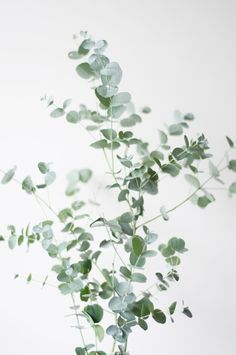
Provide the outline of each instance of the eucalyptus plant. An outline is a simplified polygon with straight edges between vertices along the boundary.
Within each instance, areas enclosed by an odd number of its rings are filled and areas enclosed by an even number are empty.
[[[19,231],[12,225],[8,226],[8,232],[0,237],[1,241],[6,241],[10,249],[26,244],[28,248],[34,243],[39,243],[53,262],[52,270],[55,275],[59,292],[63,295],[71,298],[71,308],[81,340],[75,346],[75,355],[129,355],[128,339],[131,333],[139,326],[146,332],[151,318],[160,325],[170,321],[174,322],[175,312],[181,312],[191,319],[192,313],[188,306],[175,300],[163,310],[155,296],[158,292],[165,294],[173,284],[179,281],[178,267],[181,262],[182,255],[187,252],[185,242],[181,237],[171,236],[166,244],[159,242],[157,232],[151,229],[151,222],[161,219],[168,221],[171,213],[185,203],[191,202],[197,207],[204,209],[216,200],[211,190],[207,189],[211,180],[220,185],[224,185],[230,197],[236,193],[236,181],[225,184],[222,174],[226,169],[236,173],[236,160],[231,156],[235,149],[235,142],[226,136],[227,151],[219,163],[215,163],[206,136],[202,134],[192,137],[187,134],[189,127],[194,119],[194,114],[175,111],[174,122],[159,130],[158,144],[152,148],[149,143],[136,136],[133,127],[141,123],[144,117],[151,114],[151,109],[146,106],[138,110],[134,106],[130,92],[120,92],[119,87],[122,77],[122,71],[118,63],[110,60],[106,54],[107,44],[105,40],[94,41],[86,32],[81,32],[82,39],[77,48],[69,53],[69,58],[76,62],[76,72],[78,76],[88,81],[97,102],[96,109],[82,105],[72,108],[72,99],[66,99],[61,105],[57,105],[52,97],[44,96],[42,99],[50,110],[50,116],[54,119],[64,119],[70,124],[74,125],[78,124],[88,132],[92,140],[90,147],[101,152],[101,158],[105,159],[109,173],[110,183],[108,187],[117,197],[112,206],[112,219],[99,214],[92,221],[90,215],[86,213],[86,202],[81,200],[79,190],[92,178],[92,171],[88,168],[76,169],[69,173],[65,207],[58,210],[53,205],[42,198],[41,189],[47,189],[56,179],[56,174],[48,162],[38,162],[38,168],[42,178],[40,182],[34,182],[29,174],[21,181],[16,178],[16,166],[3,173],[2,184],[7,184],[12,180],[18,183],[24,191],[50,211],[52,217],[37,221],[37,225],[24,227]],[[146,196],[150,195],[157,199],[158,192],[162,187],[161,180],[169,176],[169,184],[175,184],[176,176],[182,178],[191,187],[191,193],[176,205],[168,208],[164,205],[150,217],[145,214]],[[146,275],[146,261],[150,258],[156,258],[153,275]],[[110,248],[112,258],[104,268],[107,259],[103,257],[105,248]],[[105,336],[111,339],[109,349],[103,349],[102,342]],[[95,236],[99,227],[105,234],[104,240]],[[123,214],[116,215],[116,204],[123,206]],[[84,219],[90,221],[86,229],[83,225]],[[31,273],[27,277],[28,282],[33,281]],[[58,239],[58,227],[62,233]],[[166,264],[165,273],[160,272]],[[155,281],[150,284],[149,280],[154,277]],[[47,286],[47,277],[42,283]]]

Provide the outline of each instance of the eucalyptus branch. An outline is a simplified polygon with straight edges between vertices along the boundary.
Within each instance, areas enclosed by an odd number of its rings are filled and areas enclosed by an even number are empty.
[[[119,64],[110,60],[105,53],[108,43],[104,40],[96,41],[88,36],[88,32],[82,32],[82,41],[77,49],[69,53],[69,58],[80,61],[76,68],[76,74],[94,84],[92,90],[96,99],[96,110],[90,109],[83,105],[76,109],[71,109],[72,99],[67,99],[59,106],[54,103],[54,99],[45,95],[42,99],[50,110],[51,118],[65,118],[68,123],[81,126],[94,141],[90,148],[101,150],[104,156],[112,182],[111,188],[118,188],[117,203],[125,202],[126,211],[110,220],[97,211],[99,218],[93,220],[91,208],[83,213],[86,203],[79,199],[78,192],[82,185],[88,183],[92,176],[92,172],[89,168],[75,169],[67,175],[68,182],[65,194],[67,198],[73,198],[73,202],[68,199],[64,208],[57,211],[51,202],[48,188],[55,182],[56,174],[51,168],[51,163],[39,162],[38,167],[42,183],[35,184],[30,176],[26,176],[21,183],[15,176],[16,166],[5,172],[1,170],[3,177],[1,181],[4,185],[12,180],[18,183],[25,192],[33,197],[43,213],[44,219],[34,226],[23,227],[20,232],[12,225],[8,226],[6,235],[0,235],[0,241],[7,240],[10,250],[25,243],[29,246],[38,241],[49,257],[56,262],[51,269],[56,275],[60,294],[71,296],[76,321],[81,337],[82,345],[75,348],[76,355],[109,355],[99,347],[106,335],[112,338],[112,355],[128,355],[128,341],[130,334],[137,325],[147,331],[150,317],[160,324],[166,323],[168,316],[172,321],[175,314],[177,301],[173,302],[166,310],[161,310],[157,297],[150,290],[156,285],[158,292],[167,291],[172,283],[179,280],[178,266],[183,255],[187,250],[184,239],[174,237],[169,239],[167,244],[157,242],[157,234],[146,226],[160,218],[167,220],[169,214],[190,200],[201,209],[205,208],[216,199],[209,191],[216,188],[206,186],[211,179],[222,183],[221,172],[227,168],[231,172],[236,172],[236,159],[229,159],[226,153],[217,166],[212,162],[207,139],[204,134],[191,138],[187,131],[195,118],[193,114],[176,111],[174,115],[174,123],[165,126],[164,130],[159,130],[160,144],[152,148],[149,143],[136,136],[133,127],[142,122],[143,116],[151,113],[151,109],[146,106],[139,110],[135,108],[130,93],[118,91],[123,74]],[[173,179],[183,172],[187,183],[194,187],[194,191],[176,205],[169,209],[161,208],[161,213],[141,223],[147,202],[145,198],[147,194],[155,199],[162,187],[161,181],[169,176]],[[159,273],[159,263],[154,271],[156,282],[147,287],[150,275],[145,274],[146,261],[158,253],[162,256],[157,261],[168,264],[168,270],[165,274]],[[92,227],[100,226],[105,227],[109,239],[102,240],[98,248],[87,222]],[[80,321],[82,317],[86,319],[95,336],[94,344],[87,344]],[[199,164],[203,161],[208,161],[209,176],[202,184],[199,180]],[[102,268],[99,259],[104,259],[103,246],[112,248],[113,260]],[[55,221],[61,228],[61,232],[66,236],[62,241],[55,237],[54,225]],[[236,181],[230,183],[227,189],[229,196],[236,194]],[[235,143],[231,138],[225,137],[230,150],[235,150]],[[188,307],[183,306],[182,313],[191,319],[192,314]],[[46,188],[48,201],[44,200],[39,192]],[[104,311],[112,316],[108,324],[104,317]],[[137,292],[136,283],[143,284],[143,288]],[[116,206],[113,200],[111,208],[114,214]],[[97,281],[96,270],[103,281]],[[173,137],[177,143],[173,145],[169,143]],[[226,165],[220,169],[220,164],[226,160]],[[48,219],[49,211],[52,215],[52,220]],[[99,132],[97,140],[95,131]],[[117,171],[118,162],[121,169]],[[77,305],[76,300],[77,295],[79,300]]]
[[[208,179],[207,179],[196,189],[195,189],[193,193],[192,193],[188,196],[182,201],[173,207],[167,210],[166,213],[168,214],[174,211],[178,208],[185,204],[187,202],[200,190],[211,180],[215,177],[211,175]],[[162,215],[164,214],[159,214],[157,215],[137,226],[137,230],[138,229],[143,226],[148,224],[164,216]],[[223,168],[219,170],[222,171],[226,169],[228,167],[226,166]]]

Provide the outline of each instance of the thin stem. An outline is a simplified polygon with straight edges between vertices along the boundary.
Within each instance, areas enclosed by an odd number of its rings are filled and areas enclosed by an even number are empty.
[[[45,281],[46,280],[42,281],[32,278],[30,282],[37,283],[42,285],[42,287],[47,286],[55,288],[57,288],[57,286],[47,282]],[[24,277],[19,275],[15,278],[18,278],[24,280]]]
[[[48,204],[45,200],[35,193],[33,194],[48,208],[58,219],[58,215],[57,212],[51,207],[52,206]]]
[[[127,338],[125,342],[124,352],[126,353],[128,345],[128,335]]]
[[[116,254],[120,260],[122,264],[126,267],[127,267],[126,263],[124,262],[122,258],[118,252],[116,247],[115,246],[110,234],[109,230],[106,224],[105,223],[105,227],[110,240],[113,248]]]
[[[167,215],[168,214],[172,212],[187,202],[200,190],[212,179],[214,178],[212,175],[207,179],[196,189],[195,189],[193,193],[192,193],[186,198],[175,206],[166,211]],[[162,214],[159,214],[153,217],[154,218],[149,219],[141,224],[137,226],[137,230],[138,229],[143,226],[148,224],[162,217]],[[224,168],[220,169],[220,172],[226,169],[227,167],[226,165]]]
[[[41,204],[37,195],[35,193],[34,195],[36,202],[39,206],[42,212],[46,219],[48,219],[47,213],[45,211]]]
[[[122,191],[122,189],[115,175],[115,173],[112,166],[111,166],[106,153],[104,148],[103,150],[104,156],[106,161],[111,174],[114,180],[118,186],[119,190]],[[125,199],[125,200],[127,203],[130,211],[133,216],[133,210],[130,202],[128,198]]]
[[[72,292],[71,295],[73,306],[75,311],[75,315],[77,323],[77,324],[80,334],[82,341],[84,349],[85,347],[86,354],[88,354],[87,347],[86,349],[86,344],[83,334],[80,323],[79,318],[79,316],[77,312],[75,298],[74,299],[74,295]]]
[[[112,268],[113,282],[113,298],[115,295],[115,263],[116,255],[117,255],[115,251],[113,260],[112,264]],[[112,351],[112,353],[114,353],[116,345],[116,340],[117,339],[113,338]],[[117,324],[117,315],[118,314],[114,313],[114,318],[116,326]]]

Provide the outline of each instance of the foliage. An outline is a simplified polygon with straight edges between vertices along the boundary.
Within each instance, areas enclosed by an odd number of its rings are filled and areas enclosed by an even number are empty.
[[[40,196],[41,189],[47,189],[56,181],[56,175],[48,162],[38,162],[38,168],[43,180],[36,184],[29,175],[22,180],[21,187],[25,192],[32,195],[52,212],[52,218],[41,221],[33,227],[27,227],[18,232],[14,226],[9,226],[7,236],[1,236],[2,241],[6,240],[10,249],[38,242],[53,261],[52,271],[56,274],[58,291],[63,295],[70,296],[72,301],[72,309],[81,338],[81,342],[75,349],[76,355],[87,355],[128,354],[128,338],[137,326],[146,331],[151,320],[163,325],[169,320],[173,322],[175,314],[179,310],[188,317],[193,317],[189,308],[174,300],[166,309],[161,309],[154,293],[167,291],[171,284],[179,281],[178,267],[184,254],[187,250],[184,240],[179,236],[171,236],[166,244],[159,243],[157,234],[148,227],[151,222],[161,218],[167,222],[172,212],[185,203],[190,201],[200,208],[205,208],[214,201],[215,197],[206,186],[211,181],[223,185],[222,171],[229,169],[232,173],[236,172],[236,160],[230,159],[227,153],[218,165],[214,163],[207,139],[204,134],[192,138],[186,133],[195,117],[190,113],[174,112],[174,122],[159,131],[159,146],[151,148],[149,143],[136,136],[132,127],[142,122],[144,116],[151,113],[151,109],[145,105],[140,112],[136,110],[130,93],[119,91],[119,85],[122,79],[122,71],[118,63],[110,60],[105,53],[108,43],[104,40],[95,41],[84,31],[82,41],[77,49],[69,53],[69,58],[78,62],[74,71],[82,78],[90,82],[99,106],[96,110],[88,108],[84,105],[71,109],[72,100],[67,99],[58,107],[53,99],[46,96],[43,99],[51,109],[50,116],[54,119],[64,119],[71,124],[82,124],[89,133],[97,134],[97,138],[90,144],[91,148],[99,150],[104,156],[110,172],[112,183],[109,187],[117,192],[117,204],[122,203],[124,207],[123,213],[110,219],[98,215],[87,230],[81,226],[80,219],[90,217],[85,213],[79,214],[86,207],[86,203],[77,198],[79,189],[92,178],[92,171],[88,168],[71,171],[68,176],[68,184],[65,193],[68,198],[73,198],[73,202],[68,204],[58,212]],[[161,183],[162,177],[169,177],[174,184],[177,176],[184,177],[192,192],[177,205],[168,209],[163,205],[153,218],[145,219],[145,198],[147,194],[156,197],[162,187]],[[144,271],[148,258],[154,258],[158,255],[158,263],[167,265],[167,271],[164,275],[157,268],[151,276]],[[103,255],[104,248],[111,248],[114,255],[113,263],[105,268],[100,266]],[[15,179],[16,166],[4,173],[1,184],[6,184]],[[98,248],[93,238],[98,227],[103,228],[107,236],[100,243]],[[85,324],[90,327],[94,334],[94,343],[88,342],[84,335]],[[105,336],[111,337],[112,341],[111,350],[102,350],[101,342]],[[55,236],[54,227],[61,225],[61,232],[68,236],[60,243]],[[236,182],[232,181],[227,189],[230,196],[236,193]],[[235,149],[234,141],[230,138],[226,137],[230,153]],[[200,164],[209,161],[209,167],[205,172]],[[150,276],[156,277],[154,282],[150,287],[149,282]],[[30,273],[27,278],[27,282],[34,281]],[[100,274],[100,279],[94,278],[94,272]],[[112,315],[112,319],[105,317],[105,313]],[[48,284],[45,278],[43,285]]]

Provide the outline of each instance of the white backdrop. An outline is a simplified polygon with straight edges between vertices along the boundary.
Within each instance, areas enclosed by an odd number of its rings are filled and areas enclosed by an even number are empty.
[[[0,6],[1,79],[0,84],[1,97],[0,136],[0,169],[6,169],[17,164],[19,179],[35,172],[37,161],[52,161],[59,176],[57,187],[52,197],[58,207],[64,207],[62,197],[56,192],[65,187],[65,173],[73,168],[89,166],[95,169],[99,166],[100,170],[91,183],[94,192],[103,181],[105,165],[99,153],[87,149],[90,139],[78,126],[69,125],[60,119],[56,121],[49,117],[40,97],[46,93],[53,94],[59,103],[65,98],[72,97],[76,103],[93,103],[92,93],[84,82],[74,73],[74,63],[67,58],[67,52],[75,47],[71,36],[81,30],[87,30],[98,38],[104,38],[110,43],[109,56],[120,63],[125,73],[121,88],[132,92],[133,100],[141,106],[150,105],[154,111],[137,131],[153,143],[157,142],[157,129],[170,120],[175,109],[193,112],[197,118],[192,132],[205,131],[218,161],[226,147],[225,134],[235,138],[236,130],[235,86],[236,80],[236,4],[234,0],[179,0],[113,1],[50,0],[32,1],[2,0]],[[235,270],[234,261],[236,244],[235,239],[235,199],[228,199],[225,193],[219,191],[216,202],[204,212],[187,204],[173,214],[169,223],[153,223],[152,227],[164,239],[176,235],[184,238],[190,251],[184,258],[181,268],[181,281],[176,289],[169,291],[168,300],[183,298],[193,311],[194,317],[190,320],[178,314],[175,324],[160,325],[152,323],[148,334],[139,329],[130,341],[131,355],[142,355],[146,353],[153,355],[235,355]],[[53,288],[42,289],[36,284],[27,285],[21,280],[13,281],[14,273],[26,274],[31,270],[35,278],[42,279],[52,263],[36,246],[29,255],[25,250],[10,252],[2,244],[0,251],[1,290],[0,297],[0,353],[6,355],[20,354],[29,355],[59,355],[72,354],[79,341],[77,331],[70,328],[71,320],[63,317],[68,313],[69,300],[60,296]],[[21,192],[17,185],[12,183],[6,187],[0,186],[0,233],[4,232],[5,226],[11,223],[21,226],[44,217],[32,198]],[[168,179],[162,204],[171,206],[187,195],[187,184],[180,184],[177,192]],[[149,215],[153,215],[161,207],[157,197],[150,201]],[[98,196],[110,205],[113,201],[113,194],[102,196],[99,192]]]

